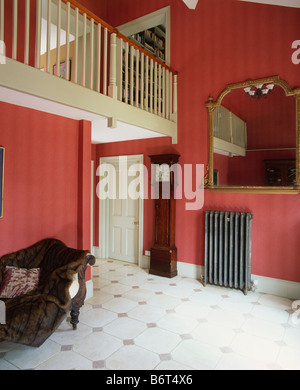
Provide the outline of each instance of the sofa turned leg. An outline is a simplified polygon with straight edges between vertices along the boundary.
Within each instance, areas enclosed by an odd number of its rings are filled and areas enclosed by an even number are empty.
[[[77,329],[77,325],[79,322],[79,318],[78,320],[79,314],[79,309],[77,310],[71,310],[71,319],[70,323],[72,324],[73,328],[73,330],[76,330]]]
[[[70,311],[71,317],[71,321],[70,321],[73,327],[73,331],[77,329],[77,325],[79,322],[79,318],[78,320],[80,308],[83,306],[86,294],[86,293],[85,271],[88,264],[93,265],[95,264],[95,257],[92,255],[87,255],[85,259],[85,261],[82,268],[79,272],[78,275],[79,289],[75,297],[72,299],[71,304]]]

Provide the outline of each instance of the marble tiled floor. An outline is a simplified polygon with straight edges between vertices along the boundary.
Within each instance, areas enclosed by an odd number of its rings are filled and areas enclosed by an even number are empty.
[[[246,297],[241,291],[213,286],[203,287],[199,281],[189,278],[178,276],[171,279],[154,276],[134,265],[117,261],[98,259],[92,270],[94,296],[87,300],[81,311],[80,320],[77,331],[73,331],[67,319],[47,341],[38,349],[6,342],[0,343],[0,370],[23,370],[28,369],[43,370],[66,369],[91,370],[96,369],[119,370],[231,370],[244,369],[275,370],[300,369],[300,325],[296,323],[292,308],[293,300],[250,291]]]

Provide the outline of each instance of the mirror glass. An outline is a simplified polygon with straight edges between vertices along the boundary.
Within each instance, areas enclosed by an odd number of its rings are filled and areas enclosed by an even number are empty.
[[[230,89],[222,99],[218,99],[218,103],[212,103],[213,109],[210,113],[210,141],[212,145],[210,152],[213,162],[209,165],[214,171],[210,175],[211,187],[225,187],[229,186],[246,187],[289,187],[296,186],[296,132],[296,100],[294,95],[288,96],[282,86],[272,83],[253,85],[243,85],[239,88]]]

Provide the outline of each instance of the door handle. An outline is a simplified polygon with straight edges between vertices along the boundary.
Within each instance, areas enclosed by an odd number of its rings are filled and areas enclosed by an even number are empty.
[[[139,222],[138,221],[134,221],[133,224],[135,225],[139,225]]]

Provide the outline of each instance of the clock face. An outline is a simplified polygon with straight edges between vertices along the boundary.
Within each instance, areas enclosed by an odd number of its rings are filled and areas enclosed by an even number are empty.
[[[163,164],[159,165],[156,165],[156,172],[155,177],[156,181],[161,182],[166,182],[170,181],[170,168],[168,164]]]

